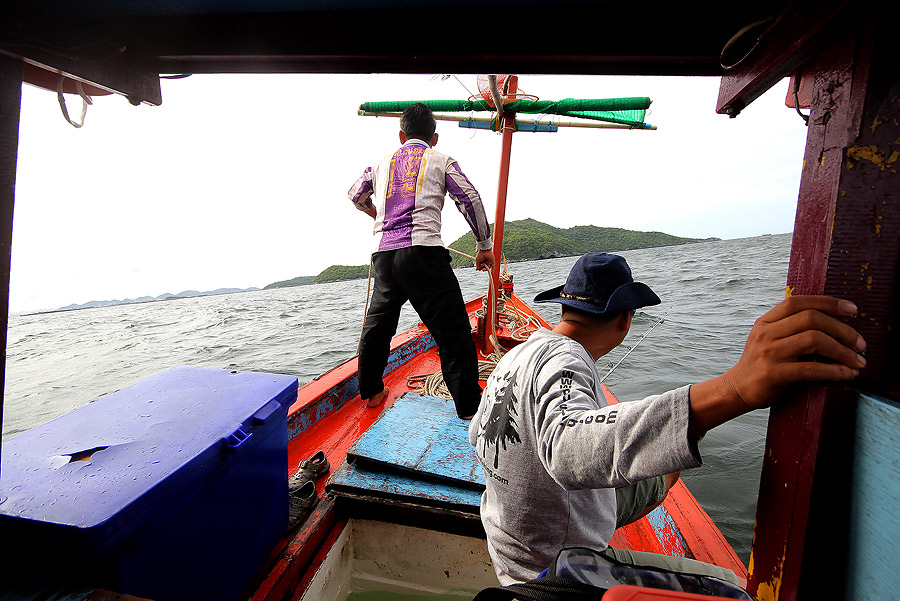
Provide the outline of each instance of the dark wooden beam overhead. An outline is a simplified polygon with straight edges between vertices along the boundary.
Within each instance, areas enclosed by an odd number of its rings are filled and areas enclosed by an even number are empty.
[[[330,2],[263,0],[234,0],[215,3],[160,0],[155,2],[98,0],[87,4],[50,0],[7,0],[0,5],[0,22],[11,24],[0,29],[0,47],[12,52],[11,43],[95,63],[118,53],[137,67],[160,73],[268,72],[401,73],[521,73],[665,75],[720,75],[719,55],[726,42],[741,28],[758,19],[778,14],[788,0],[761,0],[725,9],[710,0],[677,3],[655,0],[629,4],[607,0],[562,0],[558,2],[491,0],[380,1],[338,0]],[[411,21],[429,24],[421,34],[402,25]]]
[[[127,51],[125,43],[113,35],[96,32],[40,12],[2,4],[0,8],[0,54],[22,61],[55,77],[62,77],[70,82],[78,81],[93,87],[123,95],[134,104],[146,103],[157,106],[162,102],[158,74],[141,58]]]
[[[742,110],[776,83],[793,74],[811,59],[821,48],[824,42],[846,27],[855,14],[847,8],[852,4],[852,0],[824,0],[791,3],[782,13],[751,28],[734,40],[727,55],[723,57],[726,70],[722,77],[716,111],[735,118]]]

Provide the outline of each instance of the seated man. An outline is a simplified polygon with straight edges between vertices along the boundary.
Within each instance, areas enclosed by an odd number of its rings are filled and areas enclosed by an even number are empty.
[[[592,252],[576,261],[564,285],[539,294],[534,301],[561,303],[562,319],[552,331],[540,330],[504,356],[488,380],[481,405],[470,426],[469,437],[484,468],[487,486],[481,501],[481,516],[497,577],[503,585],[535,579],[565,546],[606,550],[615,528],[642,516],[661,503],[680,470],[701,465],[697,442],[708,430],[749,411],[771,405],[789,384],[806,381],[843,381],[855,377],[866,362],[860,354],[866,344],[854,329],[836,319],[856,313],[853,303],[823,296],[790,297],[757,320],[738,363],[719,377],[637,401],[607,406],[594,363],[624,340],[636,309],[661,302],[647,285],[634,281],[622,256]],[[708,574],[736,582],[733,573],[701,562],[608,549],[616,560],[688,572]],[[834,364],[801,359],[815,353],[834,360]]]

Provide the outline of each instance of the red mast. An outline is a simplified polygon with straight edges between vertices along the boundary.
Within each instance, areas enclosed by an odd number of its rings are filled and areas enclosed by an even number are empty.
[[[494,349],[491,340],[496,331],[497,315],[497,295],[500,285],[500,272],[502,260],[502,245],[509,172],[512,138],[515,128],[515,114],[508,112],[502,112],[502,104],[497,106],[498,114],[498,123],[502,137],[501,159],[498,186],[496,214],[493,235],[495,262],[491,274],[491,284],[488,294],[484,340],[485,353],[491,353]],[[514,96],[517,92],[517,76],[511,74],[507,79],[507,84],[503,96],[508,97]]]

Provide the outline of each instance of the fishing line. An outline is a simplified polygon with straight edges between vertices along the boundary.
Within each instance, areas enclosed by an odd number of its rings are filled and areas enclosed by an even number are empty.
[[[601,378],[600,383],[602,383],[631,353],[650,333],[655,328],[659,325],[664,322],[669,313],[674,309],[674,304],[665,314],[665,315],[652,325],[634,345],[630,347],[623,357]]]

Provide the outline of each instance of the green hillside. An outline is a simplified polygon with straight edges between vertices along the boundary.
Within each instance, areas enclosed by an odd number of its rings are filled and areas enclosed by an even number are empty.
[[[506,222],[504,229],[503,254],[510,262],[546,258],[579,255],[589,252],[609,252],[713,240],[718,238],[699,239],[678,237],[660,232],[645,232],[588,225],[562,229],[531,219]],[[368,278],[368,265],[354,266],[333,265],[315,276],[303,276],[267,285],[265,289],[361,278]],[[472,256],[476,254],[474,235],[470,232],[452,243],[449,247]],[[472,260],[451,252],[453,267],[472,267]]]
[[[270,289],[305,285],[314,283],[316,276],[300,276],[287,280],[275,282],[264,287],[264,289]]]
[[[505,223],[504,231],[503,253],[509,261],[514,261],[576,255],[592,252],[611,252],[658,246],[681,244],[702,241],[699,239],[678,237],[660,232],[645,232],[588,225],[562,229],[531,219]],[[476,255],[474,235],[470,232],[451,244],[450,247],[470,255]],[[468,266],[472,264],[470,259],[454,254],[452,263],[453,267]]]
[[[315,278],[315,283],[321,283],[344,280],[364,278],[368,277],[369,269],[369,265],[353,266],[333,265],[320,272]]]

